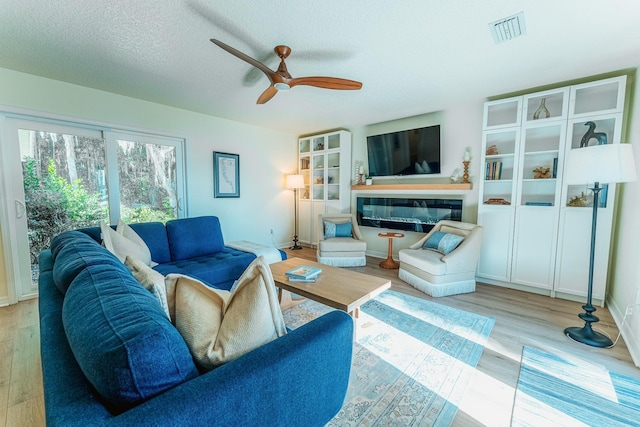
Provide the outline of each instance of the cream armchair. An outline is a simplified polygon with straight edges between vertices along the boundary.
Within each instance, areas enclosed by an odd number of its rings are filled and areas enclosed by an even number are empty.
[[[423,238],[408,248],[399,251],[399,278],[423,292],[433,297],[439,297],[463,293],[474,292],[476,284],[475,277],[480,251],[483,227],[473,224],[444,220],[437,223],[431,231]],[[454,236],[445,236],[451,241],[459,240],[455,236],[459,236],[464,239],[450,253],[443,242],[438,248],[438,239],[442,234],[435,235],[438,232],[447,233]],[[435,249],[423,249],[427,242]]]
[[[357,220],[353,214],[320,214],[318,218],[318,229],[317,262],[337,267],[345,267],[362,266],[366,265],[366,259],[365,255],[366,247],[366,242],[362,240],[362,236],[358,227]]]

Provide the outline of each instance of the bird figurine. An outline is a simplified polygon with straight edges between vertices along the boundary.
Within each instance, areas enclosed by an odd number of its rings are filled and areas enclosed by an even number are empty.
[[[590,140],[592,139],[596,139],[598,145],[607,145],[607,137],[606,133],[602,132],[595,132],[596,124],[592,121],[587,121],[584,125],[589,127],[588,131],[584,135],[581,140],[580,148],[587,147]]]

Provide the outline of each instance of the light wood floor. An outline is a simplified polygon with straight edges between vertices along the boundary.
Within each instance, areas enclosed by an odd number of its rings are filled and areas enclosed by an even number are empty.
[[[390,279],[394,290],[468,311],[496,318],[496,322],[467,392],[454,422],[453,426],[509,426],[515,389],[517,383],[521,353],[523,345],[535,346],[543,349],[569,352],[591,361],[605,365],[608,369],[640,379],[640,370],[634,366],[626,346],[622,338],[613,349],[598,349],[572,342],[562,334],[566,326],[578,326],[582,324],[577,317],[582,304],[479,283],[475,293],[433,299],[397,279],[397,270],[386,270],[377,266],[381,259],[368,257],[367,265],[353,270]],[[0,308],[0,427],[44,426],[44,409],[40,357],[37,300],[28,300],[12,306]],[[597,329],[615,337],[618,331],[608,310],[598,308],[597,315],[602,319]],[[315,251],[308,248],[297,251],[288,251],[289,255],[315,260]]]
[[[635,367],[625,344],[622,339],[611,349],[600,349],[573,342],[563,334],[564,328],[584,324],[577,316],[583,304],[479,283],[475,293],[457,295],[434,299],[398,279],[396,270],[388,270],[378,267],[382,259],[367,257],[367,265],[352,270],[390,279],[392,283],[391,289],[453,307],[495,318],[496,322],[455,420],[452,426],[509,426],[516,385],[518,378],[522,348],[526,345],[553,351],[567,352],[606,366],[610,370],[640,379],[640,369]],[[602,319],[595,329],[602,331],[615,338],[618,330],[607,308],[598,308],[596,314]],[[289,256],[315,260],[315,250],[304,248],[296,251],[287,251]]]
[[[0,308],[0,426],[15,427],[30,426],[44,426],[44,408],[39,339],[38,300],[32,299],[11,306]]]

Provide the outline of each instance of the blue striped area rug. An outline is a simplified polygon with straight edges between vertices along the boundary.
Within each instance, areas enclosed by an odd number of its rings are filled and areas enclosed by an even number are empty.
[[[587,361],[571,354],[558,352],[553,354],[534,348],[525,346],[523,350],[520,374],[516,391],[511,426],[640,426],[640,380],[608,371],[604,366]]]
[[[450,426],[455,416],[494,323],[495,319],[478,315],[393,291],[387,291],[362,306],[358,320],[349,387],[343,408],[327,426]],[[285,324],[293,329],[333,309],[310,300],[306,301],[284,312]]]

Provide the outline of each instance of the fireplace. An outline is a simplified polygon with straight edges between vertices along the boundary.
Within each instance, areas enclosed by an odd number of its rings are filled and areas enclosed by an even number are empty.
[[[422,232],[429,232],[438,221],[445,220],[462,221],[462,199],[407,198],[389,198],[357,197],[357,220],[359,225],[364,226]]]

